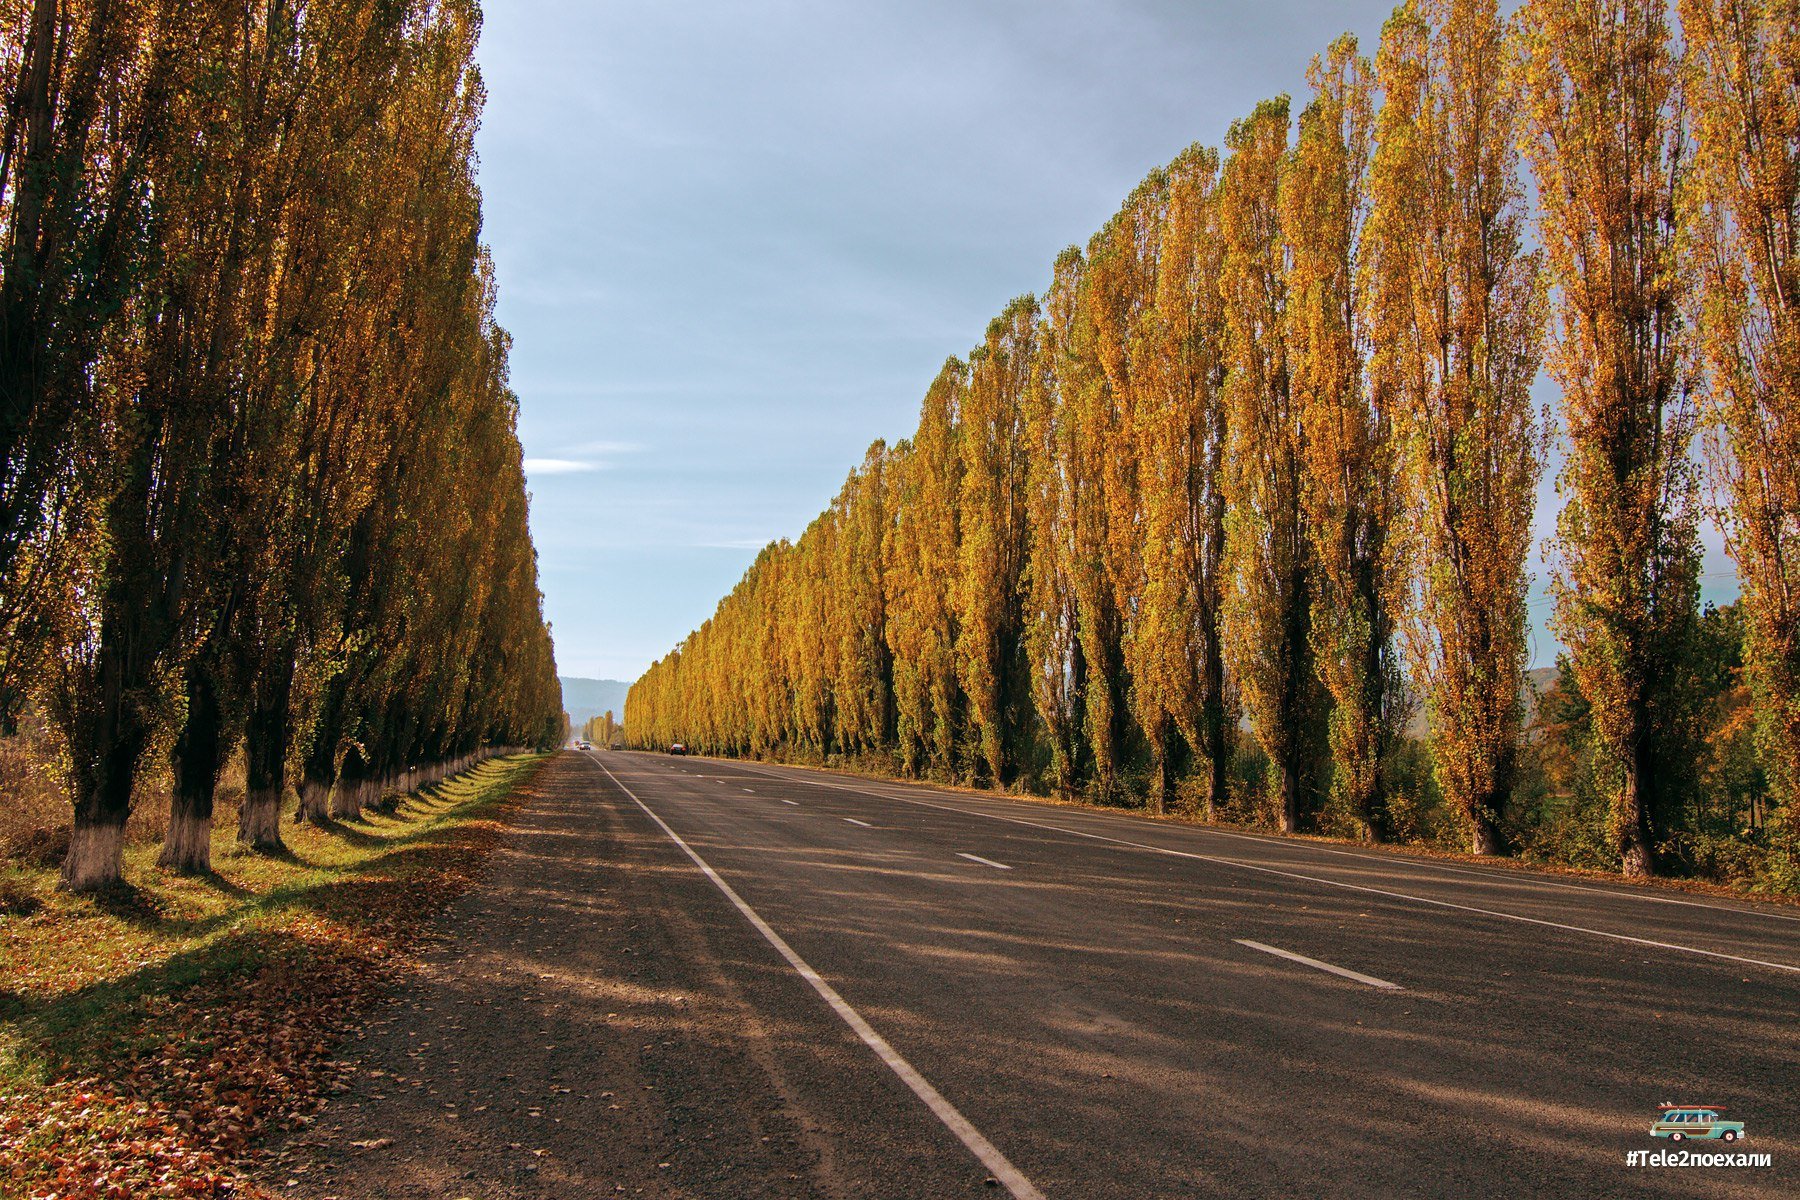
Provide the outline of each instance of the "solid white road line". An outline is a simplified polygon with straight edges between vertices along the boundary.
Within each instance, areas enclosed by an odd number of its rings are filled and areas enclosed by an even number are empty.
[[[792,800],[783,798],[781,802],[791,805],[795,806],[799,806],[799,802],[793,801]]]
[[[1247,939],[1235,939],[1238,944],[1380,989],[1403,990],[1400,985],[1305,956]]]
[[[994,1178],[1018,1200],[1046,1200],[1042,1193],[949,1101],[909,1063],[745,902],[728,883],[678,834],[601,763],[594,763],[680,848],[801,977],[808,982],[829,1006],[970,1150]]]
[[[1001,863],[973,854],[965,852],[958,852],[958,856],[1001,870],[1012,870],[1009,865]]]
[[[795,776],[763,772],[771,777],[969,816],[976,816],[1179,858],[1211,863],[1368,894],[1633,944],[1691,954],[1698,956],[1800,974],[1800,965],[1769,961],[1533,917],[1402,892],[1345,882],[1223,857],[1180,850],[998,814],[940,804]]]
[[[859,820],[855,818],[847,818],[843,818],[846,822],[866,828],[870,828],[874,827],[870,823]]]
[[[747,793],[753,793],[753,789],[747,788],[743,788],[742,790]]]

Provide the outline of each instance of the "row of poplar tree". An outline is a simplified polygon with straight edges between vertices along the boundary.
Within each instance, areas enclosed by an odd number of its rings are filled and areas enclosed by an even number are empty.
[[[61,757],[75,813],[63,884],[88,889],[119,879],[123,826],[160,753],[171,754],[172,802],[161,863],[185,871],[207,869],[214,794],[224,764],[241,745],[248,778],[237,836],[249,847],[279,850],[283,788],[294,783],[311,818],[353,815],[383,787],[431,781],[506,746],[555,743],[564,717],[536,580],[505,333],[493,323],[494,275],[481,242],[473,144],[484,96],[473,58],[480,18],[473,0],[13,0],[0,11],[0,189],[0,733],[41,716]]]
[[[863,754],[906,771],[1115,797],[1137,786],[1160,811],[1180,774],[1209,812],[1228,794],[1235,744],[1246,731],[1266,762],[1265,794],[1283,830],[1305,828],[1328,803],[1371,840],[1389,835],[1397,750],[1422,703],[1435,781],[1477,853],[1501,852],[1524,739],[1528,561],[1537,484],[1560,439],[1553,624],[1589,714],[1616,854],[1629,874],[1656,870],[1656,826],[1695,705],[1687,654],[1699,622],[1700,524],[1715,508],[1739,572],[1760,750],[1787,839],[1800,834],[1800,450],[1800,9],[1781,0],[1681,0],[1679,31],[1663,0],[1530,0],[1507,22],[1491,0],[1413,0],[1394,12],[1371,63],[1346,36],[1311,66],[1311,98],[1295,122],[1283,97],[1232,125],[1223,152],[1196,146],[1148,177],[1088,245],[1063,252],[1046,295],[1010,303],[966,360],[950,359],[928,391],[916,435],[892,447],[878,443],[799,542],[770,545],[707,623],[635,684],[626,725],[637,745],[683,740],[728,754]],[[1562,390],[1560,410],[1536,412],[1531,390],[1542,365]]]

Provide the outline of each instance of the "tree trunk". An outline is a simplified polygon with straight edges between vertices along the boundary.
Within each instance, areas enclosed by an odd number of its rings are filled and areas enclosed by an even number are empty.
[[[1292,764],[1284,763],[1280,769],[1280,797],[1279,830],[1284,834],[1293,834],[1298,832],[1299,797],[1299,772]]]
[[[121,818],[117,823],[76,825],[62,868],[59,883],[61,889],[73,892],[92,892],[115,886],[122,881],[122,854],[124,824]]]
[[[307,757],[299,789],[299,805],[294,818],[296,823],[307,822],[319,827],[328,827],[331,823],[329,804],[331,794],[338,777],[338,764],[334,744],[326,743],[327,733],[321,729],[315,736],[319,739]]]
[[[174,752],[174,781],[169,822],[157,866],[188,874],[205,874],[211,870],[210,849],[214,801],[218,774],[223,761],[223,721],[218,695],[198,663],[188,673],[187,690],[188,712]]]
[[[133,737],[113,738],[99,771],[91,773],[75,807],[72,839],[62,869],[59,887],[72,892],[96,891],[122,883],[122,850],[125,824],[128,819],[136,761],[143,742]]]
[[[157,862],[158,866],[183,874],[204,875],[211,872],[210,849],[212,826],[211,798],[202,799],[178,791],[172,796],[170,817]]]
[[[143,673],[141,660],[131,650],[132,640],[121,635],[115,614],[103,622],[96,672],[77,701],[78,709],[71,728],[75,797],[72,841],[64,862],[59,887],[69,891],[94,891],[121,883],[124,827],[129,816],[137,766],[152,736],[142,704],[133,702]]]
[[[1205,819],[1209,822],[1216,820],[1218,807],[1229,795],[1231,756],[1230,732],[1223,701],[1209,701],[1204,712],[1206,751],[1208,762],[1208,791],[1205,801]],[[1213,673],[1211,663],[1219,658],[1217,654],[1209,654],[1209,674]],[[1222,693],[1222,670],[1217,675]]]
[[[280,811],[285,785],[285,766],[291,733],[290,710],[292,667],[276,666],[273,680],[260,681],[246,727],[246,793],[239,820],[238,843],[261,853],[280,853],[286,850],[280,834]]]
[[[1148,798],[1148,809],[1151,815],[1159,817],[1165,815],[1169,793],[1168,764],[1169,751],[1167,722],[1161,722],[1156,730],[1150,733],[1153,767]]]
[[[299,789],[300,803],[294,818],[296,823],[308,822],[319,828],[331,825],[330,799],[333,788],[339,780],[341,735],[343,728],[340,714],[346,702],[347,684],[341,673],[329,682],[312,733],[313,741],[305,757]]]
[[[1478,805],[1471,818],[1470,853],[1481,856],[1497,856],[1505,853],[1505,843],[1501,832],[1492,815],[1494,810],[1486,805]]]
[[[1057,735],[1053,751],[1053,767],[1055,791],[1058,797],[1068,799],[1074,795],[1075,779],[1073,756],[1067,731],[1063,730]]]
[[[1221,738],[1212,738],[1213,747],[1206,766],[1206,820],[1219,820],[1219,804],[1231,794],[1231,759]]]
[[[248,788],[240,812],[237,838],[240,845],[258,853],[276,855],[284,853],[286,848],[280,832],[280,810],[282,791],[278,783],[277,787]]]
[[[1486,794],[1474,796],[1471,814],[1471,853],[1484,856],[1508,854],[1510,848],[1498,823],[1511,798],[1515,763],[1515,751],[1509,746],[1503,746],[1495,755],[1492,772],[1492,790]]]
[[[333,784],[309,773],[304,776],[299,789],[299,804],[294,819],[296,824],[307,822],[319,827],[325,827],[331,824],[329,805]]]
[[[352,750],[347,756],[338,777],[337,786],[331,796],[329,814],[333,820],[353,819],[360,816],[367,789],[367,769],[359,752]]]
[[[1615,830],[1623,875],[1633,878],[1644,878],[1655,874],[1655,862],[1651,849],[1643,799],[1641,763],[1628,768],[1618,800],[1618,808],[1615,814]],[[1637,757],[1643,757],[1640,749]]]

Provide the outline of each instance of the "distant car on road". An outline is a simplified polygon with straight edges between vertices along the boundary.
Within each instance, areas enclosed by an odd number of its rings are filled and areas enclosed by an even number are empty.
[[[673,742],[669,748],[668,753],[672,755],[686,755],[688,752],[687,747],[682,742]]]
[[[1727,1121],[1720,1119],[1717,1108],[1664,1106],[1656,1122],[1649,1131],[1652,1136],[1666,1138],[1676,1143],[1690,1139],[1734,1142],[1746,1136],[1744,1122]]]
[[[577,748],[581,750],[591,750],[592,746],[587,740],[582,740],[577,743]]]

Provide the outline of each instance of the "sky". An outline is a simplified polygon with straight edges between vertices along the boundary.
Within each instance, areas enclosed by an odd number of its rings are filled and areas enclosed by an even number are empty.
[[[769,0],[591,4],[580,0],[490,0],[479,54],[489,99],[479,145],[486,228],[500,283],[499,320],[509,329],[541,582],[561,674],[632,680],[707,617],[768,540],[797,536],[827,504],[872,439],[909,436],[927,385],[947,356],[966,353],[1010,297],[1045,288],[1055,254],[1098,229],[1142,177],[1195,141],[1219,145],[1229,124],[1270,94],[1304,95],[1306,62],[1340,32],[1355,33],[1370,54],[1391,3],[997,0]],[[1732,587],[1714,538],[1707,593],[1723,598]],[[1540,626],[1548,610],[1540,561],[1531,614]],[[1538,628],[1534,659],[1548,664],[1556,644]],[[1544,533],[1556,502],[1547,478],[1539,508]]]

